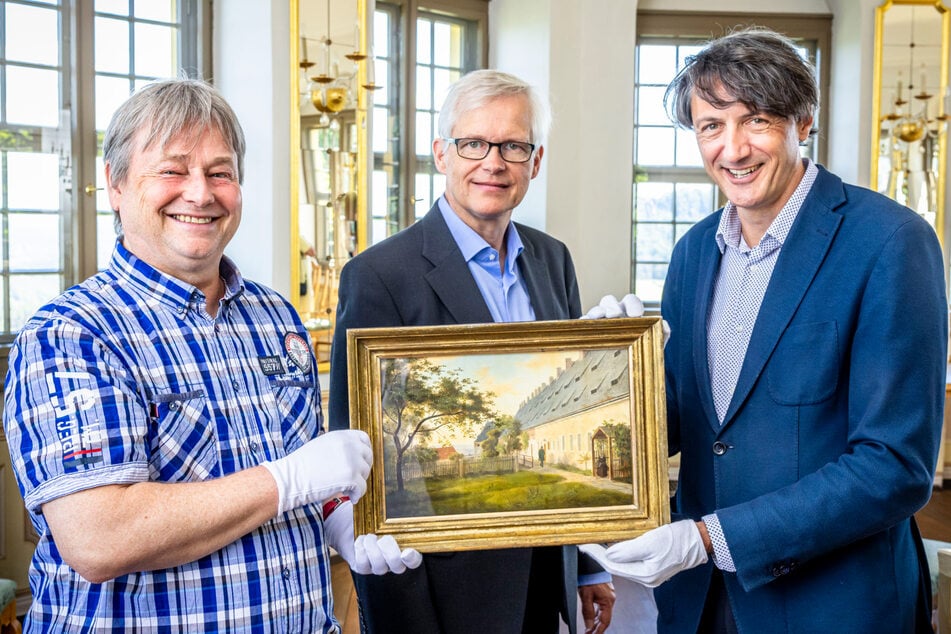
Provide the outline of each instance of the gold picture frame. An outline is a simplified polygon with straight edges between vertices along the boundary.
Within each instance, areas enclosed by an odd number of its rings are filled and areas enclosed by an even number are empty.
[[[347,331],[351,426],[369,433],[374,454],[367,492],[355,507],[355,534],[393,535],[402,546],[430,552],[606,542],[628,539],[670,521],[662,325],[659,317],[528,322],[444,326],[354,329]]]

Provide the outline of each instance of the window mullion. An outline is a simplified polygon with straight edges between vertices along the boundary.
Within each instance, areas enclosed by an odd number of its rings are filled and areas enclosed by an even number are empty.
[[[68,8],[71,38],[70,46],[66,49],[73,58],[73,63],[65,65],[71,78],[68,85],[71,106],[72,172],[70,195],[70,211],[72,230],[68,234],[72,242],[73,275],[67,275],[66,283],[67,287],[97,272],[96,247],[96,158],[97,147],[95,125],[95,109],[94,90],[90,88],[95,86],[94,59],[94,3],[90,0],[76,0]]]
[[[416,94],[417,30],[418,8],[416,2],[408,2],[404,8],[403,20],[401,24],[403,32],[400,66],[401,84],[401,99],[403,106],[399,116],[402,133],[400,154],[403,158],[403,165],[400,175],[399,185],[400,189],[400,228],[408,226],[415,221],[415,178],[417,167],[417,161],[415,148],[416,130]]]

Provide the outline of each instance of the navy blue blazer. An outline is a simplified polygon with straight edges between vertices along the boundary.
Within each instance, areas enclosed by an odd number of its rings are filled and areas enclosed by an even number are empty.
[[[948,312],[941,247],[932,228],[915,213],[872,191],[846,184],[822,168],[784,243],[762,303],[732,401],[721,427],[714,409],[707,358],[707,318],[721,257],[714,238],[722,211],[698,223],[675,245],[661,308],[673,331],[665,350],[670,452],[681,452],[680,480],[675,505],[680,514],[695,519],[716,510],[738,572],[723,575],[740,632],[913,632],[923,563],[917,557],[913,515],[930,497],[942,421],[947,360]],[[678,575],[656,590],[660,631],[695,632],[712,571],[711,563]]]
[[[425,554],[422,567],[400,575],[370,576],[354,575],[363,626],[370,632],[423,633],[521,634],[523,618],[534,624],[537,612],[529,614],[527,588],[543,589],[544,606],[536,601],[530,604],[547,616],[560,612],[574,633],[578,571],[585,573],[600,570],[586,556],[579,560],[576,546]],[[336,326],[331,355],[329,429],[345,429],[350,427],[347,379],[346,332],[348,328],[437,325],[493,322],[491,314],[437,206],[433,207],[422,220],[356,256],[341,271]],[[580,297],[573,264],[566,245],[542,232],[516,223],[524,248],[517,261],[538,320],[574,319],[581,315]],[[550,627],[535,627],[532,632],[557,632],[557,622]]]

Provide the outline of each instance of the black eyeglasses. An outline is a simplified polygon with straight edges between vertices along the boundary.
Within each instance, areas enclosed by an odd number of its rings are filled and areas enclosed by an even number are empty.
[[[513,141],[506,141],[495,143],[476,138],[447,138],[446,141],[455,144],[458,156],[472,160],[482,160],[487,156],[493,147],[498,147],[502,159],[507,162],[514,163],[523,163],[531,160],[535,145],[530,143]]]

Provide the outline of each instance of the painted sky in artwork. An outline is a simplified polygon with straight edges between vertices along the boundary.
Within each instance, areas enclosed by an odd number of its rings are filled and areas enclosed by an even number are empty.
[[[459,369],[463,375],[474,379],[481,389],[493,392],[496,396],[496,409],[503,414],[514,415],[520,405],[537,388],[547,383],[554,378],[558,367],[564,368],[568,360],[574,361],[581,358],[583,350],[559,350],[550,352],[540,352],[430,357],[431,362],[441,364],[450,369]],[[450,443],[460,452],[470,455],[473,451],[472,438],[446,434],[437,434],[429,446],[443,446]]]

